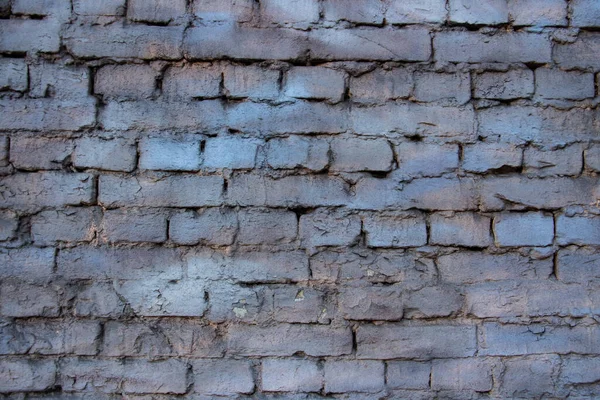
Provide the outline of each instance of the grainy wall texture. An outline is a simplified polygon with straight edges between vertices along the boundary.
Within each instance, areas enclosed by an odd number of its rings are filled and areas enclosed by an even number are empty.
[[[597,90],[600,67],[600,0],[0,0],[0,399],[178,399],[248,398],[269,399],[413,399],[600,398],[600,119]]]

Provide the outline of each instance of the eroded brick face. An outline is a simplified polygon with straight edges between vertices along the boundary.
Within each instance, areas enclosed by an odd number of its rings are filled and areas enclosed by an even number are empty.
[[[600,398],[600,116],[598,108],[600,69],[600,0],[0,0],[0,395],[1,399],[136,400],[199,399],[582,399]]]

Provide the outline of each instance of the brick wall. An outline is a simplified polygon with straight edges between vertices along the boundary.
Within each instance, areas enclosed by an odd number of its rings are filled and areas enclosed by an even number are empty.
[[[595,398],[600,395],[600,116],[597,105],[600,64],[600,1],[589,0],[0,0],[0,399],[163,399],[186,398],[368,399]]]

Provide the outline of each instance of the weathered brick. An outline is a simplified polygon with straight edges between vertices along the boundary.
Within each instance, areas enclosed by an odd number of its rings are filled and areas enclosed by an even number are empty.
[[[489,71],[474,75],[474,97],[478,98],[507,100],[521,98],[528,98],[532,96],[534,92],[534,72],[528,69],[512,69],[506,72],[495,72]]]
[[[523,150],[514,145],[508,144],[484,143],[478,143],[463,147],[463,159],[462,168],[466,171],[478,173],[484,173],[495,170],[499,170],[503,168],[521,168],[523,161]]]
[[[340,290],[338,302],[341,314],[348,320],[378,320],[397,321],[402,319],[404,312],[404,304],[401,287],[397,286],[370,286],[368,287],[345,287]]]
[[[561,215],[557,218],[556,231],[557,243],[561,245],[575,244],[580,245],[600,245],[600,217],[586,216],[576,216],[570,217],[565,215]]]
[[[524,359],[517,359],[504,361],[505,369],[500,387],[500,393],[506,396],[518,398],[537,397],[556,393],[555,384],[560,368],[561,361],[559,357],[555,355],[544,355],[546,356],[531,357]]]
[[[286,96],[303,99],[323,99],[338,102],[343,99],[345,88],[345,73],[324,67],[294,67],[287,72],[286,77],[285,90],[284,92]]]
[[[289,324],[279,324],[266,327],[247,325],[232,325],[229,330],[228,345],[228,354],[240,356],[250,356],[254,355],[267,356],[289,356],[301,351],[310,356],[333,356],[350,354],[352,350],[352,334],[350,329],[342,328],[335,328],[328,326]]]
[[[232,65],[224,69],[223,73],[225,94],[229,97],[236,98],[254,98],[263,100],[274,99],[278,97],[279,93],[279,81],[281,73],[278,69],[267,68],[263,68],[259,66],[250,66]]]
[[[516,213],[500,214],[494,218],[493,228],[496,244],[501,247],[514,246],[546,246],[552,244],[554,236],[554,222],[552,216],[534,212],[529,212],[525,213]]]
[[[538,27],[549,26],[567,26],[567,4],[565,0],[547,0],[542,3],[535,0],[508,0],[508,4],[510,19],[515,26],[534,26]]]
[[[415,81],[414,96],[417,101],[429,102],[438,101],[445,101],[460,104],[464,104],[469,101],[471,96],[470,77],[468,73],[447,73],[425,72],[419,72],[415,74]]]
[[[95,107],[96,103],[94,99],[82,100],[75,102],[65,102],[48,99],[23,99],[16,101],[0,100],[0,109],[4,117],[0,122],[0,129],[7,130],[24,130],[39,131],[62,130],[77,130],[94,125],[95,121]]]
[[[169,229],[169,238],[177,244],[194,245],[199,243],[213,245],[231,245],[237,233],[238,225],[237,214],[230,209],[209,208],[200,212],[188,211],[176,214],[170,218]]]
[[[11,281],[5,280],[0,285],[0,314],[5,317],[58,317],[60,312],[59,303],[59,294],[56,286],[48,285],[43,286],[31,284],[20,281]]]
[[[209,139],[206,143],[204,154],[204,160],[203,167],[213,169],[227,168],[232,169],[250,169],[254,167],[256,162],[257,152],[260,142],[255,139],[247,139],[235,137],[219,137]]]
[[[357,2],[350,0],[326,0],[323,5],[324,9],[324,16],[326,20],[333,21],[345,20],[351,22],[367,24],[383,24],[384,9],[384,5],[382,2],[375,0],[361,2]]]
[[[579,175],[583,167],[583,150],[582,146],[577,144],[553,150],[549,149],[530,147],[526,148],[524,154],[524,172],[531,175],[541,176],[564,175]]]
[[[48,16],[59,19],[65,19],[69,17],[71,13],[71,5],[69,0],[13,0],[12,5],[12,13],[15,14],[34,15],[39,16]]]
[[[19,220],[15,212],[8,210],[4,211],[0,211],[0,241],[10,240],[16,237],[17,231],[19,224]]]
[[[582,32],[577,36],[577,40],[573,43],[556,43],[553,56],[554,61],[563,68],[592,68],[596,70],[600,68],[600,61],[596,55],[600,49],[600,34],[593,32]]]
[[[145,242],[160,243],[166,241],[167,235],[167,216],[165,212],[158,211],[150,209],[119,209],[115,210],[105,210],[102,226],[102,236],[109,243],[128,242]]]
[[[120,171],[129,172],[136,168],[137,160],[137,155],[136,144],[132,140],[117,138],[106,139],[104,138],[85,137],[76,140],[74,149],[71,160],[74,166],[80,168],[90,168],[113,171]]]
[[[448,285],[439,285],[437,286],[429,286],[410,293],[406,296],[405,303],[407,310],[406,318],[420,318],[447,317],[457,313],[462,309],[464,302],[463,296],[455,289]]]
[[[595,96],[595,89],[594,74],[574,71],[564,71],[556,69],[542,68],[538,68],[535,72],[535,89],[536,95],[549,99],[561,99],[580,100],[593,97]]]
[[[499,33],[493,36],[488,36],[474,32],[441,32],[436,34],[434,41],[435,57],[436,61],[464,62],[468,63],[499,62],[509,63],[516,62],[531,62],[546,63],[551,61],[551,43],[547,36],[542,34],[517,32],[507,33]]]
[[[432,363],[431,384],[433,390],[468,390],[478,392],[487,392],[491,390],[493,386],[492,371],[492,365],[490,361],[474,358],[456,360],[437,360]]]
[[[61,100],[72,100],[81,101],[90,97],[90,73],[89,69],[83,66],[67,66],[57,63],[41,62],[30,67],[30,97],[43,98],[53,98]]]
[[[571,12],[570,20],[572,26],[579,27],[592,27],[592,28],[600,26],[600,5],[592,0],[573,0],[569,5]]]
[[[57,372],[55,361],[51,360],[30,360],[26,359],[14,360],[1,359],[0,362],[0,380],[2,383],[0,386],[0,393],[21,392],[29,392],[44,391],[52,388],[55,384]]]
[[[18,59],[2,58],[0,61],[0,89],[8,89],[18,91],[25,91],[28,86],[28,72],[27,65],[23,59]]]
[[[405,326],[393,324],[377,325],[364,325],[359,327],[357,331],[357,341],[358,347],[357,358],[369,358],[382,359],[405,358],[426,359],[437,358],[469,357],[474,355],[476,350],[476,343],[475,326],[468,325],[448,326],[441,325],[421,326]]]
[[[239,212],[239,232],[237,236],[238,243],[243,244],[264,244],[287,243],[294,241],[296,239],[298,228],[298,222],[295,213],[289,211],[277,210],[261,210],[250,209]]]
[[[387,363],[386,374],[386,382],[391,388],[398,389],[428,389],[429,385],[431,369],[430,363],[409,361],[395,361]]]
[[[600,145],[592,144],[585,152],[584,157],[585,155],[585,163],[587,167],[595,171],[600,171]]]
[[[197,98],[216,98],[220,96],[221,73],[220,69],[207,63],[198,63],[196,64],[189,64],[182,67],[171,67],[166,71],[163,79],[162,88],[163,95],[169,99],[174,100],[189,100]]]
[[[393,152],[392,147],[389,142],[384,139],[337,138],[331,142],[332,161],[331,162],[331,170],[352,172],[359,171],[388,171],[392,168],[393,158]]]
[[[492,244],[492,240],[490,231],[491,219],[487,217],[471,213],[459,213],[450,215],[437,213],[430,216],[430,244],[447,245],[474,247],[486,247]]]
[[[410,178],[423,176],[428,177],[439,176],[443,174],[457,169],[459,160],[459,148],[455,145],[449,144],[445,145],[439,144],[433,144],[418,142],[404,142],[395,146],[395,150],[399,165],[398,172]]]
[[[597,367],[600,360],[596,357],[581,357],[574,356],[566,358],[563,358],[560,370],[560,376],[567,382],[571,384],[590,384],[596,382],[600,379],[600,372]]]
[[[63,164],[69,159],[74,147],[72,140],[58,138],[14,137],[11,141],[10,146],[10,161],[15,168],[26,170],[40,170],[63,169]]]
[[[51,210],[43,211],[31,218],[31,236],[34,242],[39,245],[52,245],[58,242],[89,242],[95,238],[99,227],[99,211],[94,208],[76,208],[69,208],[57,210]]]
[[[186,11],[186,0],[129,0],[127,8],[127,17],[133,21],[154,22],[168,23],[185,15]]]
[[[494,25],[503,24],[508,22],[508,8],[506,0],[488,0],[484,2],[473,0],[450,0],[449,5],[449,17],[451,22],[462,24],[479,25]]]
[[[193,0],[192,6],[194,15],[204,21],[212,22],[213,21],[231,21],[246,22],[251,20],[253,16],[253,0],[235,0],[227,2],[224,2],[220,0]]]
[[[93,16],[102,15],[123,15],[125,8],[125,0],[104,0],[100,2],[93,0],[73,0],[73,10],[76,15],[89,15]]]
[[[349,29],[345,30],[319,29],[312,30],[309,35],[310,53],[312,60],[378,60],[383,61],[387,60],[400,61],[427,61],[431,55],[429,31],[424,28],[406,28],[397,30],[379,29]]]
[[[149,65],[135,65],[127,64],[125,65],[111,65],[105,66],[97,70],[94,79],[94,92],[103,95],[104,99],[135,100],[152,98],[155,92],[156,82],[159,72]]]
[[[55,172],[45,172],[43,173],[32,173],[12,175],[3,178],[0,190],[0,207],[7,207],[15,209],[37,209],[45,207],[60,207],[71,205],[89,204],[93,201],[94,193],[94,178],[88,174],[67,174]]]
[[[3,19],[0,23],[0,52],[31,53],[42,52],[53,53],[59,51],[60,43],[59,33],[61,26],[59,22],[53,19],[39,20],[13,19]]]
[[[274,289],[272,290],[274,319],[281,322],[300,323],[315,323],[323,320],[328,321],[327,316],[327,310],[324,304],[324,292],[307,287],[300,287],[290,286]]]
[[[0,252],[0,278],[15,277],[28,280],[40,280],[44,281],[50,279],[53,272],[55,253],[54,249],[50,248],[41,248],[25,247],[25,248],[6,250]]]
[[[397,215],[385,216],[379,215],[366,217],[363,221],[363,230],[366,234],[366,244],[370,247],[413,247],[422,246],[427,243],[427,232],[425,219],[421,214],[415,213],[402,213]]]
[[[361,221],[359,216],[355,215],[348,215],[338,212],[334,212],[330,213],[321,211],[317,211],[313,213],[304,215],[300,218],[299,229],[300,238],[304,247],[312,248],[318,246],[348,246],[357,241],[361,231]]]
[[[141,169],[156,170],[179,171],[196,171],[200,169],[201,160],[200,147],[200,139],[192,137],[176,138],[151,137],[142,139],[139,144],[140,154],[139,165]]]
[[[272,392],[319,392],[323,387],[323,372],[314,360],[300,359],[293,359],[289,360],[281,359],[265,359],[262,363],[262,387],[263,391]]]
[[[267,149],[267,162],[270,167],[276,169],[283,169],[306,168],[315,171],[319,171],[325,168],[329,163],[329,143],[324,139],[311,139],[298,136],[291,136],[287,138],[276,138],[269,141]]]
[[[164,179],[154,179],[150,176],[132,177],[106,175],[100,177],[99,188],[99,202],[107,207],[130,206],[163,207],[167,206],[174,207],[197,207],[221,205],[222,197],[223,178],[215,176],[182,175],[165,177]]]
[[[319,18],[319,2],[316,0],[265,0],[260,2],[260,12],[262,20],[275,24],[305,24],[317,22]]]
[[[90,284],[85,286],[80,286],[76,292],[71,295],[73,302],[73,315],[77,317],[120,317],[126,314],[127,306],[117,294],[112,283],[112,282]]]
[[[363,392],[373,393],[384,389],[385,370],[384,363],[377,361],[338,361],[330,360],[325,363],[324,371],[325,381],[325,392],[330,393]]]
[[[446,19],[447,12],[445,6],[445,0],[407,0],[400,2],[396,1],[389,3],[386,13],[386,20],[393,24],[431,23],[443,23]]]
[[[253,392],[255,387],[251,364],[249,360],[244,360],[222,359],[220,360],[197,360],[192,362],[192,367],[195,383],[194,388],[194,392],[214,395],[230,395],[238,393],[244,393],[248,394]]]
[[[557,278],[561,281],[567,283],[585,283],[597,281],[600,277],[600,271],[597,267],[600,256],[593,249],[583,248],[565,249],[559,251],[557,259]]]
[[[207,291],[210,302],[210,306],[206,316],[209,321],[215,323],[220,323],[229,321],[236,322],[258,322],[264,319],[265,315],[270,311],[270,304],[264,304],[268,300],[262,288],[257,286],[249,287],[244,287],[236,284],[213,281],[207,287]]]
[[[412,92],[413,86],[413,78],[411,73],[405,68],[397,68],[390,70],[386,70],[378,69],[360,76],[350,78],[350,84],[349,95],[352,101],[362,103],[374,103],[381,102],[392,99],[408,98]]]
[[[60,361],[60,383],[64,391],[68,392],[97,391],[107,393],[140,393],[159,394],[163,393],[182,394],[186,392],[187,384],[186,377],[187,367],[185,362],[173,359],[160,361],[135,360],[90,360],[67,358]]]

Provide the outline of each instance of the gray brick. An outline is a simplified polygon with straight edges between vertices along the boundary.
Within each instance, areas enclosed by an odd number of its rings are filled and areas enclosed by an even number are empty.
[[[468,63],[499,62],[507,63],[518,62],[531,62],[546,63],[551,61],[551,43],[547,36],[541,34],[516,32],[510,33],[499,33],[493,36],[487,36],[474,32],[442,32],[436,34],[434,41],[435,57],[437,61],[464,62]]]
[[[67,66],[56,63],[42,62],[30,66],[30,97],[45,98],[49,97],[61,100],[73,100],[80,101],[89,97],[90,75],[88,68],[81,66]]]
[[[45,281],[51,278],[53,271],[55,255],[55,250],[52,248],[41,248],[26,247],[18,249],[4,250],[0,253],[0,278],[15,277],[28,280],[38,280]]]
[[[384,388],[385,368],[383,363],[378,361],[336,361],[330,360],[325,363],[324,371],[325,379],[325,392],[330,393],[361,392],[369,392],[371,393],[378,392]]]
[[[198,393],[217,395],[230,395],[238,393],[244,393],[248,394],[254,392],[254,380],[252,372],[252,368],[249,360],[235,360],[224,359],[220,360],[197,360],[192,363],[193,374],[195,382],[194,391]]]
[[[73,142],[67,139],[57,138],[16,137],[11,139],[10,148],[10,161],[15,168],[26,170],[43,170],[62,169],[64,164],[68,161],[74,147]]]
[[[71,13],[71,5],[69,0],[13,0],[12,5],[12,14],[39,15],[43,15],[48,16],[62,20],[67,19]]]
[[[88,16],[87,15],[93,16],[102,15],[123,15],[125,8],[125,0],[104,0],[100,2],[93,0],[73,0],[73,10],[75,14]]]
[[[284,24],[305,24],[318,22],[319,16],[319,2],[316,0],[265,0],[260,3],[260,9],[261,19],[277,25]]]
[[[585,283],[596,281],[600,278],[600,271],[597,267],[600,257],[593,249],[585,248],[579,248],[575,249],[563,249],[558,252],[557,265],[557,278],[564,283]]]
[[[396,24],[429,23],[443,23],[446,19],[447,13],[444,0],[406,0],[408,1],[397,2],[397,1],[389,3],[386,13],[386,20],[391,23]]]
[[[224,85],[225,93],[228,97],[237,98],[254,98],[264,100],[276,99],[279,95],[279,81],[281,73],[279,70],[270,68],[263,68],[259,66],[248,66],[232,65],[224,69]]]
[[[493,228],[496,244],[501,247],[514,246],[546,246],[552,244],[554,235],[554,222],[552,216],[534,212],[529,212],[525,213],[518,213],[500,214],[494,218]]]
[[[500,385],[500,393],[506,396],[513,397],[532,397],[546,395],[555,393],[555,384],[560,368],[560,358],[555,355],[548,355],[521,359],[507,360],[505,363],[505,370],[502,381]]]
[[[393,151],[389,142],[384,139],[377,139],[341,138],[336,138],[331,143],[332,158],[331,165],[331,170],[352,172],[361,171],[388,171],[392,168],[393,158]]]
[[[0,211],[0,241],[10,240],[16,237],[17,231],[19,224],[19,220],[15,212],[8,210],[4,211]]]
[[[303,99],[323,99],[338,102],[343,99],[345,88],[345,73],[324,67],[294,67],[287,72],[286,77],[285,90],[284,92],[286,96]]]
[[[162,86],[163,95],[167,98],[173,100],[190,100],[196,98],[216,98],[220,96],[221,70],[209,63],[197,63],[186,65],[182,67],[171,67],[165,73]]]
[[[363,221],[363,230],[366,234],[366,244],[370,247],[413,247],[422,246],[427,243],[427,231],[424,217],[418,213],[400,213],[402,214],[387,216],[372,216],[366,217]]]
[[[246,22],[251,20],[253,16],[253,0],[235,0],[228,2],[224,2],[220,0],[193,0],[193,11],[196,17],[208,22],[215,21],[231,21]]]
[[[17,101],[10,101],[2,99],[0,102],[0,109],[5,117],[0,122],[0,129],[5,130],[22,130],[41,131],[64,130],[77,130],[94,125],[96,120],[95,115],[95,100],[92,99],[82,100],[75,102],[65,102],[48,99],[21,99]]]
[[[510,18],[515,26],[534,26],[538,27],[549,26],[567,26],[567,4],[565,0],[547,0],[542,3],[535,0],[508,0],[508,5]]]
[[[287,243],[294,241],[296,239],[298,228],[298,222],[295,213],[289,211],[277,210],[261,210],[250,209],[239,212],[239,232],[237,236],[238,243],[243,244],[264,244]]]
[[[76,140],[75,144],[75,148],[72,154],[72,161],[74,166],[80,168],[90,168],[113,171],[120,171],[129,172],[135,169],[137,162],[137,152],[136,145],[132,140],[116,138],[109,139],[89,137],[85,137]]]
[[[398,172],[410,178],[424,176],[428,177],[439,176],[457,169],[459,160],[459,150],[457,146],[452,144],[443,145],[418,142],[404,142],[395,146],[395,150],[399,165]]]
[[[595,89],[594,74],[574,71],[564,71],[556,69],[539,68],[535,71],[536,95],[549,99],[565,99],[578,100],[595,97]]]
[[[272,290],[274,319],[281,322],[300,323],[314,323],[323,321],[328,322],[327,315],[328,310],[324,302],[324,292],[308,287],[300,287],[290,286],[274,289]]]
[[[383,24],[384,9],[384,5],[382,2],[375,0],[371,0],[362,2],[358,2],[350,0],[328,0],[323,3],[324,11],[324,16],[326,20],[333,21],[345,20],[351,22],[367,24]]]
[[[402,319],[404,312],[404,304],[401,287],[397,286],[371,286],[367,287],[345,287],[340,290],[338,302],[340,311],[344,318],[350,320],[364,320],[397,321]]]
[[[563,360],[560,371],[560,376],[567,382],[574,384],[590,384],[596,382],[600,379],[600,373],[598,366],[599,359],[595,357],[589,357],[585,358],[576,356],[574,357],[569,357]]]
[[[165,212],[148,209],[118,209],[116,210],[106,210],[104,213],[102,236],[106,241],[111,243],[128,242],[144,242],[161,243],[167,240],[167,216]]]
[[[54,386],[56,380],[57,370],[55,362],[51,360],[30,360],[26,359],[16,360],[8,360],[4,359],[0,361],[0,379],[3,383],[0,386],[0,393],[44,391],[50,389]]]
[[[69,242],[73,243],[82,242],[90,242],[95,238],[99,227],[99,210],[94,208],[68,208],[59,210],[50,210],[44,211],[32,217],[31,222],[31,236],[34,242],[38,245],[52,245],[58,242]]]
[[[168,138],[153,137],[142,139],[139,144],[140,154],[139,165],[141,169],[175,171],[196,171],[200,169],[201,160],[200,147],[200,139],[192,137],[176,138]]]
[[[467,390],[479,392],[487,392],[491,390],[493,386],[492,371],[492,365],[490,361],[476,358],[469,358],[460,360],[437,360],[433,362],[432,368],[431,381],[432,389],[437,390]]]
[[[462,168],[466,171],[477,173],[485,173],[491,171],[500,169],[504,167],[515,168],[521,167],[523,162],[523,151],[514,145],[508,144],[482,143],[474,144],[463,147],[463,159]]]
[[[437,213],[430,216],[430,244],[447,245],[474,247],[486,247],[492,244],[492,240],[490,231],[491,219],[487,217],[472,213],[442,214]]]
[[[323,372],[314,360],[293,359],[289,360],[281,359],[265,359],[262,363],[262,387],[263,391],[272,392],[319,392],[323,387]]]
[[[6,317],[58,317],[60,312],[59,303],[59,295],[56,287],[49,285],[44,286],[31,284],[18,281],[12,281],[4,280],[0,285],[0,314]]]
[[[600,145],[596,144],[592,144],[585,152],[585,163],[587,167],[595,171],[600,171]]]
[[[563,68],[592,68],[596,70],[600,67],[600,61],[596,55],[600,49],[600,34],[592,32],[583,32],[579,34],[575,43],[556,43],[553,56],[554,61]]]
[[[169,229],[169,238],[177,244],[194,245],[199,243],[213,245],[231,245],[237,233],[238,225],[237,214],[230,209],[209,208],[200,212],[188,211],[176,214],[170,218]]]
[[[458,293],[457,290],[447,285],[442,285],[438,286],[431,286],[425,287],[414,292],[409,293],[406,298],[405,303],[407,310],[406,318],[420,318],[447,317],[458,313],[462,308],[464,303],[463,296]]]
[[[429,102],[438,101],[444,101],[452,103],[463,104],[469,101],[471,96],[470,77],[468,73],[451,73],[419,72],[415,74],[415,83],[414,96],[417,101]]]
[[[0,89],[8,89],[18,91],[25,91],[28,86],[28,69],[25,60],[4,58],[0,60]]]
[[[571,12],[571,25],[577,27],[596,27],[600,26],[600,5],[592,0],[576,0],[569,3],[569,5]]]
[[[388,71],[380,69],[365,74],[358,77],[351,77],[349,95],[354,102],[365,103],[376,103],[391,99],[408,98],[412,92],[413,86],[413,78],[411,73],[405,68],[396,68]]]
[[[204,152],[204,162],[203,167],[211,169],[218,169],[222,168],[235,169],[250,169],[254,167],[256,162],[257,152],[260,142],[255,139],[247,139],[235,137],[219,137],[208,139]]]
[[[145,64],[139,65],[125,64],[127,65],[111,65],[105,66],[97,70],[94,79],[94,92],[103,95],[104,99],[134,100],[143,99],[148,99],[154,96],[156,85],[156,80],[160,72],[150,66]]]
[[[22,52],[33,53],[40,52],[53,53],[59,51],[60,43],[59,33],[61,26],[59,22],[53,19],[41,20],[11,19],[3,19],[0,23],[0,52]]]
[[[473,0],[450,0],[449,4],[450,8],[449,15],[451,22],[462,24],[479,25],[494,25],[503,24],[508,22],[508,8],[506,0],[488,0],[484,2]]]
[[[534,92],[534,73],[528,69],[512,69],[506,72],[495,72],[489,71],[474,75],[474,97],[478,98],[507,100],[521,98],[528,98],[532,96]]]
[[[270,305],[263,305],[267,298],[261,287],[243,287],[239,285],[214,281],[207,286],[207,290],[210,301],[210,307],[206,317],[210,322],[219,323],[230,321],[239,322],[258,322],[264,319],[265,313],[268,313]]]
[[[279,324],[265,327],[249,325],[232,325],[229,330],[228,347],[228,353],[232,355],[243,356],[257,355],[262,356],[290,356],[298,352],[303,352],[310,356],[333,356],[350,354],[352,350],[352,334],[350,329],[313,325],[289,324]]]
[[[475,326],[468,325],[448,326],[441,325],[421,326],[403,326],[394,324],[376,325],[364,325],[359,327],[357,331],[357,341],[358,345],[357,358],[391,359],[396,358],[410,358],[421,359],[440,358],[469,357],[475,354],[476,346]]]
[[[119,317],[125,315],[126,306],[117,294],[111,282],[90,284],[80,287],[78,291],[73,294],[73,315],[77,317]]]
[[[600,217],[587,216],[575,216],[571,217],[564,215],[560,215],[557,220],[556,231],[557,243],[561,245],[575,244],[578,245],[600,245]]]
[[[267,149],[267,162],[270,167],[276,169],[283,169],[306,168],[315,171],[321,171],[329,165],[329,143],[324,139],[311,139],[298,136],[291,136],[287,138],[276,138],[269,141]]]
[[[167,23],[177,19],[185,15],[186,11],[186,0],[129,0],[127,8],[127,17],[133,21],[154,22],[158,22]]]
[[[7,166],[9,162],[9,138],[5,136],[0,136],[0,166]]]
[[[564,175],[579,175],[583,167],[583,148],[578,143],[567,147],[552,150],[550,149],[531,147],[526,148],[524,154],[524,172],[531,175],[541,176]]]
[[[361,221],[359,216],[355,215],[346,215],[339,212],[334,212],[330,213],[322,211],[317,211],[313,213],[304,215],[300,218],[299,233],[302,242],[302,246],[310,248],[321,246],[348,246],[357,241],[361,231]]]
[[[398,389],[428,389],[430,377],[431,369],[430,363],[409,361],[393,361],[387,363],[386,376],[386,382],[391,388]]]

